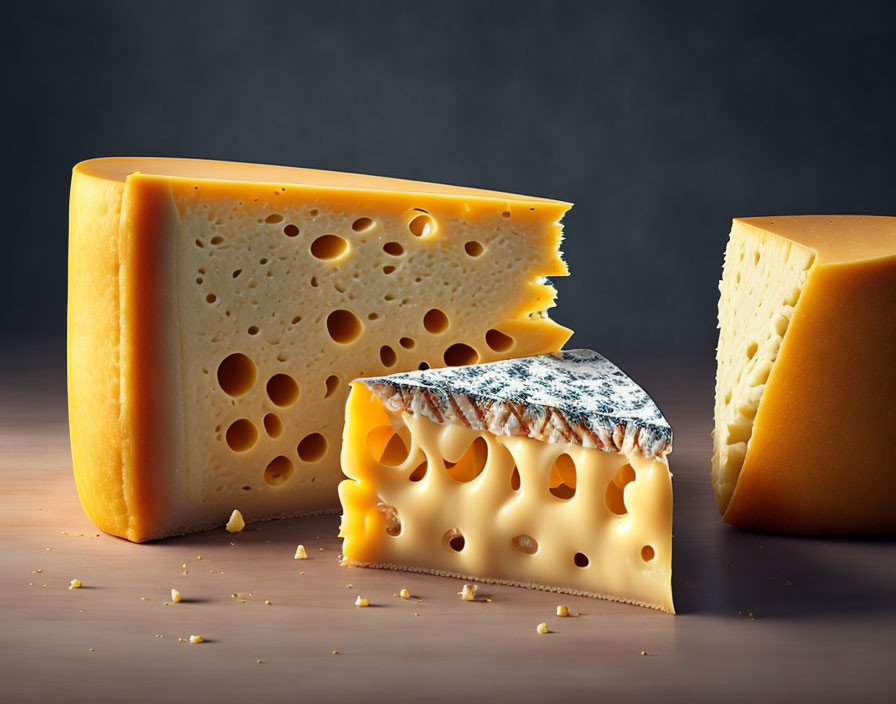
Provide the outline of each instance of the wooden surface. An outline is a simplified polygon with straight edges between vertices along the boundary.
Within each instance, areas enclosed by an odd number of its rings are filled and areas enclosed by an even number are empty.
[[[25,351],[8,359],[0,383],[0,679],[4,702],[231,702],[303,701],[312,702],[491,701],[495,702],[712,701],[891,701],[896,682],[896,546],[892,539],[860,540],[798,539],[747,533],[720,524],[708,483],[712,370],[616,359],[654,394],[676,432],[672,458],[675,498],[674,585],[677,617],[621,604],[483,584],[479,593],[493,603],[464,603],[456,595],[461,582],[437,577],[339,567],[336,516],[255,524],[235,536],[220,530],[139,546],[98,533],[81,512],[71,475],[63,371]],[[578,616],[560,620],[553,612],[562,601]],[[180,590],[184,602],[166,606],[172,586]],[[298,542],[308,548],[308,561],[292,559]],[[369,599],[374,608],[357,609],[352,604],[359,594]],[[418,599],[403,601],[392,596],[404,586]],[[206,637],[202,645],[177,642],[193,633]],[[554,632],[543,636],[534,627],[545,620]],[[84,589],[67,589],[72,578],[82,579]]]

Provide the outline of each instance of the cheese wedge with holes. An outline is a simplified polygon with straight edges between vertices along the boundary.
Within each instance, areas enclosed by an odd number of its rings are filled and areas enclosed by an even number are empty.
[[[271,166],[180,159],[112,158],[85,161],[74,168],[70,215],[68,350],[70,427],[74,469],[80,497],[89,516],[103,530],[138,542],[224,524],[234,508],[248,521],[337,510],[340,442],[349,381],[359,376],[549,352],[559,349],[571,333],[546,317],[556,292],[543,278],[567,273],[558,251],[567,203],[495,192],[367,176]]]
[[[779,533],[852,535],[896,532],[896,402],[896,229],[896,218],[848,216],[801,216],[735,219],[725,257],[720,299],[712,486],[725,522],[752,529]]]
[[[571,351],[451,369],[420,371],[354,381],[348,401],[342,453],[343,468],[349,479],[340,484],[344,564],[406,570],[611,599],[674,612],[671,589],[672,485],[666,456],[671,449],[672,431],[653,401],[617,367],[591,350]]]

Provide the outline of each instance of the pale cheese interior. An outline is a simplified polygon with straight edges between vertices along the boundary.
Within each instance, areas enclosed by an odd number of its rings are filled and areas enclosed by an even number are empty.
[[[559,591],[630,602],[672,612],[671,581],[672,488],[666,459],[645,459],[638,455],[616,454],[564,443],[548,443],[525,437],[496,435],[453,424],[440,425],[420,416],[390,412],[362,385],[357,383],[349,400],[342,467],[351,479],[340,486],[343,512],[344,557],[352,564],[417,571]]]
[[[735,221],[728,243],[720,291],[715,412],[714,449],[712,461],[712,482],[719,510],[724,512],[733,493],[748,450],[753,424],[763,392],[815,256],[813,250]]]
[[[184,495],[177,495],[182,514],[171,519],[183,529],[221,521],[237,506],[248,520],[333,510],[338,506],[339,454],[348,382],[360,376],[411,370],[423,365],[463,364],[555,350],[569,333],[539,314],[553,303],[554,289],[538,278],[566,271],[555,251],[561,235],[555,216],[549,222],[531,206],[499,205],[464,216],[408,207],[406,195],[377,206],[362,192],[355,208],[346,208],[346,196],[331,202],[325,197],[291,198],[205,198],[201,190],[174,182],[174,198],[181,224],[176,254],[179,361],[182,382]]]

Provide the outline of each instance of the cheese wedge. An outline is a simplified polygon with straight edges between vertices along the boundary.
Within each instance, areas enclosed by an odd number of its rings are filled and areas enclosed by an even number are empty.
[[[344,564],[407,570],[611,599],[674,612],[671,589],[672,486],[666,456],[671,449],[672,431],[651,399],[618,368],[591,350],[577,350],[460,368],[412,372],[354,381],[347,405],[342,460],[347,479],[339,487],[343,511]]]
[[[847,216],[804,216],[735,219],[725,257],[720,299],[712,486],[724,521],[750,529],[785,533],[846,535],[896,532],[896,402],[896,228],[896,218]]]
[[[75,477],[85,511],[101,529],[137,542],[224,524],[235,508],[247,521],[336,510],[343,412],[350,380],[360,375],[475,362],[558,350],[571,333],[545,316],[556,292],[543,278],[567,273],[558,251],[566,203],[487,191],[366,176],[281,167],[179,159],[113,158],[87,161],[75,166],[71,192],[68,351],[70,427]]]

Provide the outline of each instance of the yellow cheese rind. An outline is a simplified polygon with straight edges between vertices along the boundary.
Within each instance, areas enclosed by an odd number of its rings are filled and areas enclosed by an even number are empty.
[[[741,457],[742,465],[730,495],[719,503],[725,522],[756,530],[799,534],[854,535],[896,532],[896,470],[891,455],[896,441],[896,406],[889,401],[896,396],[896,237],[896,218],[845,216],[808,216],[783,218],[753,218],[735,222],[732,235],[752,243],[763,259],[784,241],[813,254],[758,404]],[[725,317],[725,311],[720,309],[721,338],[739,339],[745,350],[750,340],[744,334],[743,321],[749,321],[757,310],[747,307],[737,311],[739,323]],[[726,264],[723,288],[738,277],[747,282],[750,268]],[[725,432],[716,419],[716,441]],[[714,481],[718,499],[720,486]]]
[[[353,384],[346,409],[342,462],[348,479],[341,484],[343,554],[347,564],[420,572],[622,601],[674,613],[671,589],[672,487],[666,459],[609,453],[568,443],[549,443],[522,436],[500,436],[454,424],[440,425],[424,417],[387,411],[378,397],[360,381]],[[575,486],[572,497],[556,490],[551,468],[564,455],[572,462],[572,473],[566,464],[561,477]],[[488,446],[479,456],[480,467],[469,464],[477,443]],[[630,472],[633,481],[623,481],[617,492],[615,481]],[[459,550],[450,541],[459,535],[464,539]]]
[[[78,490],[88,514],[102,529],[137,542],[222,525],[237,504],[247,521],[337,511],[338,458],[347,381],[361,375],[467,362],[472,355],[482,361],[559,350],[571,332],[542,315],[553,303],[555,289],[539,279],[567,273],[558,251],[565,203],[521,196],[347,174],[193,160],[111,159],[83,162],[74,170],[71,209],[69,379],[73,459]],[[239,368],[224,363],[239,354],[247,358],[255,376],[241,389]],[[448,318],[444,329],[425,321],[425,313],[437,308]]]

